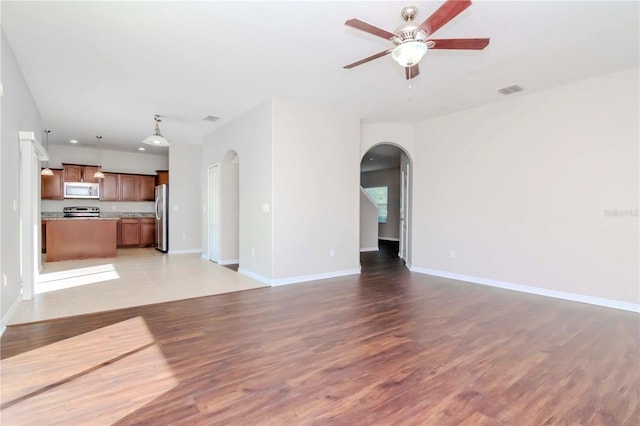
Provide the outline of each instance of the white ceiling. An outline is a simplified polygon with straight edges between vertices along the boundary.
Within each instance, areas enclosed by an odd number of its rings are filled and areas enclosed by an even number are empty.
[[[345,19],[356,17],[391,31],[402,23],[399,12],[406,2],[341,1],[177,2],[15,2],[2,0],[2,26],[40,110],[45,128],[52,129],[50,144],[66,143],[71,137],[91,146],[101,134],[103,147],[124,150],[136,150],[142,139],[153,132],[153,114],[163,115],[162,132],[172,143],[201,143],[203,135],[273,96],[286,97],[351,113],[366,122],[411,122],[509,98],[495,92],[499,88],[517,83],[526,89],[516,96],[639,65],[639,1],[478,1],[436,33],[436,38],[491,37],[491,44],[483,51],[430,51],[420,64],[421,74],[408,85],[402,68],[388,56],[347,71],[341,66],[391,47],[388,41],[344,26]],[[437,9],[442,2],[416,1],[419,23]],[[222,117],[214,123],[201,120],[208,115]]]

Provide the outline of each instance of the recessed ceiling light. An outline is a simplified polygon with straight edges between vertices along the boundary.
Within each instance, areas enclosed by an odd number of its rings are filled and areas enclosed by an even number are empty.
[[[70,139],[72,140],[69,140],[69,143],[73,144],[77,144],[78,142],[78,141],[74,139]]]
[[[145,148],[143,147],[139,147],[138,150],[141,151],[145,151]]]

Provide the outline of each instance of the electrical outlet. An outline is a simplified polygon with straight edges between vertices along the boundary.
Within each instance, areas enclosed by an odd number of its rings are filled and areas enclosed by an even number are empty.
[[[3,274],[3,285],[6,287],[8,283],[7,275],[5,274]]]
[[[335,256],[335,250],[334,248],[330,248],[329,252],[329,256],[331,257]]]
[[[255,248],[252,248],[251,251],[251,256],[255,256]]]
[[[184,232],[182,235],[182,240],[186,240],[187,238],[187,236]]]
[[[455,258],[456,256],[456,251],[452,249],[451,251],[450,249],[450,258]]]

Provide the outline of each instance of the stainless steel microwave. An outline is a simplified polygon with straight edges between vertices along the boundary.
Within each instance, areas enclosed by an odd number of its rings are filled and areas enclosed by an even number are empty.
[[[64,182],[64,198],[71,198],[94,199],[99,199],[100,188],[99,187],[99,183],[71,182]]]

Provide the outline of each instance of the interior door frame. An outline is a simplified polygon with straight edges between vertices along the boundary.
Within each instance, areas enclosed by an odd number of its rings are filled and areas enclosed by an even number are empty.
[[[409,248],[408,237],[409,233],[410,197],[410,189],[409,185],[410,179],[410,164],[408,160],[404,169],[401,167],[401,189],[400,212],[400,231],[399,236],[400,242],[399,257],[407,264],[409,257]]]
[[[208,186],[207,209],[207,256],[208,260],[219,263],[220,259],[220,231],[219,227],[220,221],[220,164],[217,163],[212,165],[208,166],[207,182]],[[215,176],[215,182],[213,180]]]

